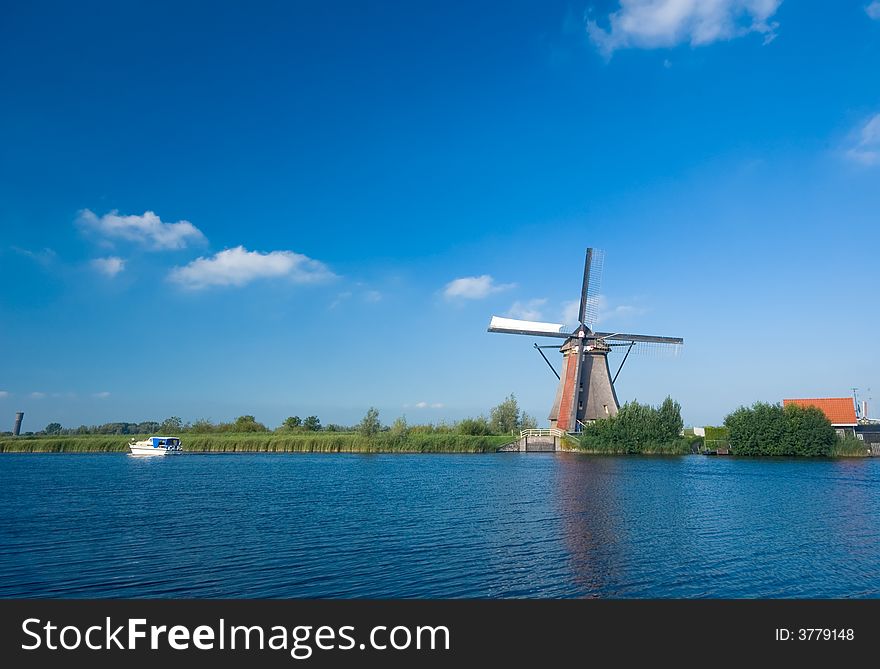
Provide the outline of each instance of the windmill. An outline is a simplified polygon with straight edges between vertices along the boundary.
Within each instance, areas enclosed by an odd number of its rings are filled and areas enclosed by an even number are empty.
[[[588,422],[616,415],[619,409],[614,383],[629,355],[633,350],[657,348],[676,351],[683,343],[683,338],[608,332],[597,332],[592,329],[598,315],[600,282],[604,258],[602,251],[587,248],[578,318],[579,326],[572,332],[566,332],[564,324],[529,321],[493,316],[487,331],[491,332],[566,339],[562,345],[534,346],[545,360],[559,380],[554,402],[549,417],[551,427],[570,432],[577,432]],[[612,379],[607,357],[614,347],[626,347],[626,352],[616,373]],[[547,348],[558,348],[563,355],[562,372],[558,373],[542,351]]]

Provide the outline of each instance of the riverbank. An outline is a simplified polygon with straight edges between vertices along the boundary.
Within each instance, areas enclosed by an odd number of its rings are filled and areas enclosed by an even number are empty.
[[[689,455],[693,453],[690,443],[684,439],[666,443],[635,446],[628,446],[614,443],[605,445],[598,444],[594,441],[588,445],[582,444],[570,450],[572,452],[597,455]]]
[[[513,440],[511,436],[475,436],[455,434],[415,434],[405,435],[379,434],[372,437],[366,437],[356,433],[321,433],[307,434],[248,433],[244,434],[181,434],[184,451],[194,453],[223,453],[232,452],[255,453],[265,452],[344,453],[491,453]],[[77,453],[128,452],[129,439],[141,439],[145,436],[133,437],[129,435],[83,435],[79,436],[37,436],[0,439],[0,453]]]

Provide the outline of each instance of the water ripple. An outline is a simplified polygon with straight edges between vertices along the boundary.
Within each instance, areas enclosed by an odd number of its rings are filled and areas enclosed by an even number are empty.
[[[880,461],[743,460],[720,458],[606,458],[545,454],[409,456],[285,454],[182,456],[145,460],[115,454],[69,455],[4,454],[0,458],[0,597],[338,597],[342,598],[579,597],[880,597],[880,583],[874,575],[880,555],[880,517],[872,510],[880,476]]]

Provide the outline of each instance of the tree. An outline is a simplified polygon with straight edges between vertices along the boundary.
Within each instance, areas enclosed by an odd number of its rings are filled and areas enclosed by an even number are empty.
[[[658,433],[662,436],[662,440],[671,440],[677,438],[682,432],[684,425],[681,413],[681,407],[678,402],[667,396],[661,405],[658,412]]]
[[[381,424],[379,420],[379,411],[373,407],[370,407],[366,414],[357,427],[357,431],[362,435],[367,437],[371,437],[378,433],[381,429]]]
[[[161,424],[155,421],[144,421],[136,425],[135,432],[137,434],[152,434],[160,431]]]
[[[490,425],[491,429],[494,434],[513,434],[520,428],[520,412],[517,401],[514,394],[510,394],[502,403],[491,409],[490,416]]]
[[[245,415],[237,417],[233,425],[233,432],[264,432],[268,431],[266,426],[256,421],[254,415]]]
[[[62,427],[60,423],[54,422],[47,425],[44,430],[45,434],[50,435],[56,435],[61,433]]]
[[[216,426],[208,419],[201,418],[195,421],[190,428],[191,433],[202,434],[209,433],[217,431]]]
[[[492,433],[489,422],[483,415],[476,418],[466,418],[460,421],[457,426],[457,430],[461,435],[478,436],[486,436]]]
[[[390,431],[395,437],[405,437],[409,432],[409,427],[405,415],[404,416],[398,417],[391,426]]]
[[[521,415],[520,423],[519,428],[522,430],[537,429],[537,419],[524,411],[523,411]]]
[[[729,429],[731,450],[737,455],[811,456],[829,456],[836,439],[836,433],[824,413],[816,407],[785,406],[757,402],[751,408],[741,407],[725,418],[725,426]]]
[[[308,431],[321,431],[321,424],[319,418],[313,415],[306,418],[303,423],[303,427]]]
[[[302,419],[298,416],[293,416],[286,418],[283,422],[282,427],[290,430],[302,427],[303,424]]]
[[[172,417],[166,418],[159,427],[159,431],[169,435],[178,433],[182,430],[183,426],[181,418],[173,415]]]
[[[616,416],[594,421],[585,426],[581,435],[581,444],[591,450],[621,453],[665,452],[677,452],[682,443],[680,434],[683,426],[679,403],[668,398],[657,408],[634,401],[623,404]]]

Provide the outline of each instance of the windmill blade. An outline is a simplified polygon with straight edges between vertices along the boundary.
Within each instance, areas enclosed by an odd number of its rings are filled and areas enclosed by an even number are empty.
[[[600,339],[614,341],[633,341],[643,343],[648,343],[667,344],[681,346],[684,342],[683,338],[632,334],[624,333],[594,332],[595,338]]]
[[[595,333],[596,339],[601,339],[606,345],[615,349],[625,351],[627,358],[631,352],[641,356],[656,357],[678,356],[683,347],[683,338],[628,334],[622,333]]]
[[[598,317],[599,305],[599,295],[604,265],[604,252],[598,249],[588,248],[586,254],[579,312],[579,323],[591,328],[595,323]]]
[[[489,332],[503,333],[524,335],[554,337],[566,339],[571,335],[567,332],[563,332],[564,324],[551,323],[531,321],[492,316],[488,329]]]

